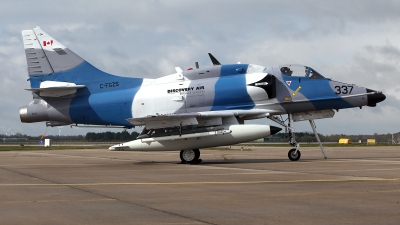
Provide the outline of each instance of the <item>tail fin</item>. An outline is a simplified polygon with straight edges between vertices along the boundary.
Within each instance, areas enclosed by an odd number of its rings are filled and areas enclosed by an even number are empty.
[[[93,66],[56,40],[44,32],[38,27],[37,27],[32,30],[23,30],[22,34],[25,50],[28,67],[30,85],[33,89],[41,87],[43,81],[52,81],[73,83],[81,85],[85,85],[94,79],[108,78],[113,75],[104,72]]]
[[[44,32],[38,27],[37,27],[32,30],[23,30],[22,33],[28,67],[29,76],[35,76],[48,75],[67,70],[75,67],[85,61],[84,60],[50,36]]]
[[[31,88],[26,90],[37,92],[44,91],[40,88],[45,88],[50,92],[41,95],[44,96],[63,96],[70,93],[71,89],[75,91],[81,88],[91,86],[91,93],[104,90],[101,84],[112,82],[116,82],[119,89],[126,87],[120,83],[132,86],[132,78],[121,77],[104,72],[98,69],[80,57],[53,38],[44,32],[38,26],[32,30],[23,30],[22,33],[28,67],[29,79]],[[135,78],[136,85],[140,86],[143,80],[142,78]],[[61,90],[62,88],[63,93],[53,93],[54,89]],[[92,85],[95,82],[100,85]]]

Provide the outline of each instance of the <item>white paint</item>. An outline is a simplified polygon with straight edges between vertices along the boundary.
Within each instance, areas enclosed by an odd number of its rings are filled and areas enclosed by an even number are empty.
[[[67,48],[66,47],[46,33],[39,28],[41,27],[37,27],[32,30],[35,32],[37,39],[39,42],[39,43],[43,49],[43,50],[52,51],[59,50]],[[46,42],[46,45],[43,43]]]
[[[228,125],[224,126],[224,130],[229,130],[230,134],[222,131],[201,133],[196,134],[180,139],[174,139],[174,136],[166,137],[167,141],[163,139],[157,142],[156,138],[149,142],[143,142],[139,139],[110,147],[109,150],[136,151],[169,151],[189,149],[196,149],[235,144],[255,140],[261,138],[270,136],[271,134],[269,125]]]

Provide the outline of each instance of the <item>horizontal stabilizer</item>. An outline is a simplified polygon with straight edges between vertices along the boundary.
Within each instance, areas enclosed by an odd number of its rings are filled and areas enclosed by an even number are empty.
[[[75,83],[65,82],[49,81],[45,81],[40,83],[40,88],[36,88],[26,89],[25,90],[31,91],[37,93],[39,96],[44,97],[60,97],[73,94],[76,93],[77,89],[85,88],[87,86],[83,85],[76,85]]]

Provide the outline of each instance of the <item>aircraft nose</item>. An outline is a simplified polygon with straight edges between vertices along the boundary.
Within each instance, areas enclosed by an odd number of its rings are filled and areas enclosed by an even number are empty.
[[[367,105],[370,106],[375,107],[377,103],[384,101],[386,98],[386,97],[383,93],[369,89],[367,89],[367,93],[374,92],[374,94],[371,94],[367,96]]]

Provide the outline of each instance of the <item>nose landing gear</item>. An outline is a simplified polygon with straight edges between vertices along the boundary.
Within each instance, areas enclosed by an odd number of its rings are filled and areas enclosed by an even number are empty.
[[[301,155],[301,153],[298,149],[296,152],[296,148],[292,148],[294,149],[289,150],[288,154],[288,158],[292,161],[296,161],[300,159]]]
[[[300,159],[301,155],[299,148],[300,148],[300,144],[295,141],[294,127],[293,123],[294,124],[295,120],[293,120],[293,116],[292,114],[288,114],[288,125],[284,124],[286,123],[281,118],[272,116],[268,118],[271,119],[271,120],[285,127],[289,134],[289,144],[296,148],[294,148],[290,149],[288,153],[288,158],[292,161],[296,161]],[[327,159],[324,149],[318,135],[314,121],[311,119],[309,119],[310,124],[316,137],[319,144],[321,150],[324,156],[324,159]]]

